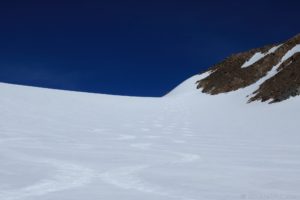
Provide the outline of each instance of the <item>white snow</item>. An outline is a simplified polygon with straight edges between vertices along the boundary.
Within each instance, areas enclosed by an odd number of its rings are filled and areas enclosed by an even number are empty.
[[[260,52],[256,52],[252,57],[241,66],[241,68],[245,68],[250,66],[252,65],[263,58],[267,55],[268,55],[275,52],[281,45],[277,45],[279,46],[275,46],[270,49],[269,50],[268,52],[264,53]]]
[[[265,54],[261,53],[262,52],[258,52],[256,53],[248,60],[241,66],[241,68],[245,68],[249,66],[250,66],[258,61],[264,57],[265,57]]]
[[[267,55],[275,52],[278,48],[282,46],[282,44],[280,44],[280,45],[272,47],[267,53]]]
[[[283,62],[288,59],[295,54],[299,52],[300,52],[300,44],[296,44],[298,45],[294,45],[296,46],[294,47],[286,53],[283,57],[281,61]]]
[[[211,73],[211,71],[207,71],[207,72],[201,74],[195,75],[190,78],[186,80],[171,91],[164,97],[173,97],[178,95],[183,96],[181,95],[186,95],[197,92],[199,91],[195,90],[197,86],[196,82],[199,80],[203,79],[210,75]]]
[[[300,117],[300,98],[293,98],[278,104],[245,103],[249,88],[215,96],[201,94],[195,87],[195,81],[206,76],[206,74],[189,79],[163,98],[147,98],[115,96],[53,90],[5,84],[0,84],[0,200],[93,200],[97,199],[110,200],[193,200],[281,199],[290,200],[300,199],[300,139],[298,122]]]

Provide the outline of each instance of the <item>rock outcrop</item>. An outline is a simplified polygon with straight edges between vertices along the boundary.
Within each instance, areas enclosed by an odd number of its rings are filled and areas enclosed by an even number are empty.
[[[264,82],[260,84],[259,88],[250,95],[249,102],[258,100],[261,101],[279,102],[289,98],[300,94],[300,34],[282,44],[270,45],[261,48],[253,49],[249,51],[232,55],[223,61],[209,68],[211,74],[205,78],[197,82],[197,88],[202,90],[202,92],[214,95],[234,91],[251,85],[264,78],[268,77]]]

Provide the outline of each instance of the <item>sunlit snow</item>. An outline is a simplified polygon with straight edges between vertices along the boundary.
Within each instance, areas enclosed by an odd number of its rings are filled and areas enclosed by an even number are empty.
[[[207,74],[189,79],[164,98],[147,98],[114,96],[44,89],[6,84],[0,84],[0,164],[0,200],[121,200],[169,200],[280,199],[300,199],[300,193],[300,137],[299,132],[300,98],[293,98],[278,104],[271,105],[260,103],[246,104],[249,87],[231,93],[214,96],[203,94],[195,88],[195,81],[200,78],[204,78]]]

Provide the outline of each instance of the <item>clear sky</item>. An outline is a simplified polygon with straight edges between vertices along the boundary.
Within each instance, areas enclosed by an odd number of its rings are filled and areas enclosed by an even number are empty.
[[[114,94],[144,96],[162,96],[185,79],[204,70],[223,59],[231,54],[268,44],[277,43],[285,40],[300,32],[299,20],[300,16],[300,1],[293,0],[277,1],[266,0],[238,1],[189,0],[175,1],[156,0],[146,1],[142,0],[134,1],[121,0],[95,1],[43,1],[0,1],[0,82],[4,82],[71,90]]]

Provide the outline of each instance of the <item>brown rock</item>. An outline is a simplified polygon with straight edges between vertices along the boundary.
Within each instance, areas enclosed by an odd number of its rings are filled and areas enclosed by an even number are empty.
[[[202,92],[214,95],[221,93],[234,91],[248,86],[254,83],[266,75],[273,67],[279,63],[284,55],[297,44],[300,44],[300,34],[299,34],[281,45],[275,52],[267,55],[253,64],[245,68],[240,67],[257,52],[266,53],[268,50],[277,45],[269,45],[261,48],[253,49],[249,51],[232,55],[223,61],[213,66],[209,70],[213,72],[207,77],[197,82],[197,88],[202,90]],[[254,92],[254,96],[248,101],[253,101],[258,100],[265,101],[273,99],[272,103],[284,100],[292,96],[295,96],[299,94],[300,82],[300,54],[295,54],[295,55],[282,64],[279,68],[279,72],[275,76],[261,84],[258,90]]]

